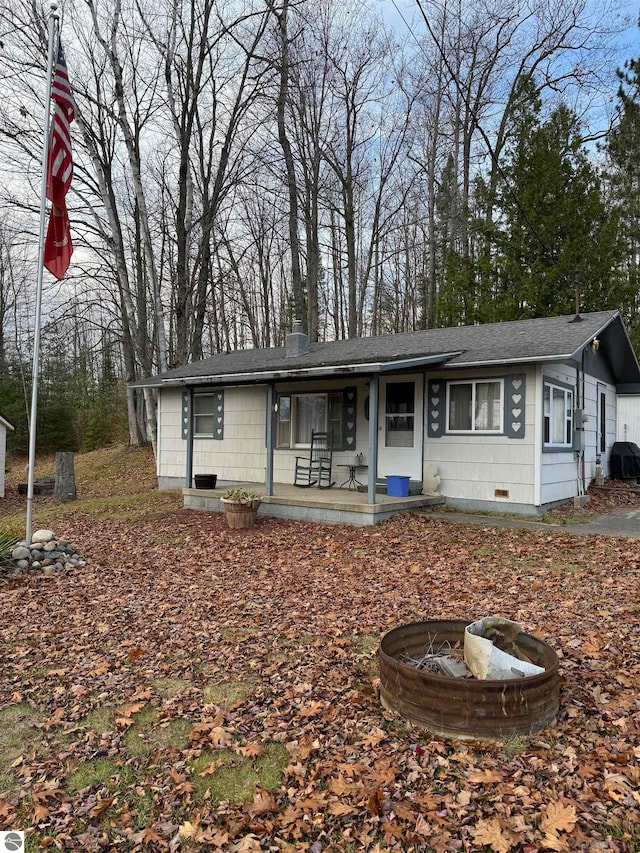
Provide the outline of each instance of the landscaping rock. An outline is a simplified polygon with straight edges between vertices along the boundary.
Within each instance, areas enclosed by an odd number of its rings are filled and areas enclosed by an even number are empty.
[[[4,557],[4,565],[0,562],[0,583],[38,572],[50,576],[85,567],[86,563],[67,540],[57,540],[51,530],[37,530],[33,535],[31,543],[19,542],[4,554],[0,553],[0,557]]]
[[[22,545],[19,545],[13,549],[11,553],[12,560],[27,560],[30,558],[31,554],[30,550],[26,547]]]
[[[53,531],[44,529],[39,529],[33,534],[31,538],[33,543],[45,543],[55,539]]]

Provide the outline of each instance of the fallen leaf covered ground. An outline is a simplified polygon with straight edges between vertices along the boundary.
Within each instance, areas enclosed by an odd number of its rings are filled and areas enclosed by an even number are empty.
[[[144,514],[80,501],[54,523],[56,508],[42,502],[43,516],[87,558],[88,566],[57,577],[34,577],[1,589],[0,654],[0,829],[27,829],[30,849],[272,851],[507,851],[586,850],[636,851],[640,849],[640,621],[638,541],[461,525],[419,514],[398,516],[374,528],[360,529],[264,519],[248,531],[227,530],[223,516],[178,509],[178,495]],[[376,652],[380,638],[393,627],[421,619],[479,618],[492,612],[511,618],[552,645],[560,656],[561,704],[558,724],[532,737],[496,742],[443,740],[383,709],[379,701]]]

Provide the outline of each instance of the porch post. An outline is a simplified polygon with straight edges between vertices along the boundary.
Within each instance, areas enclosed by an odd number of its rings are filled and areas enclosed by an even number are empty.
[[[189,397],[188,410],[188,417],[186,457],[186,469],[185,484],[186,488],[192,488],[193,484],[193,445],[194,441],[193,418],[193,407],[194,403],[193,396],[193,387],[188,390]]]
[[[376,500],[377,463],[378,451],[378,411],[379,379],[377,375],[370,378],[369,389],[369,450],[368,469],[369,473],[368,484],[368,493],[367,504],[375,504]]]
[[[274,456],[274,426],[275,414],[274,410],[275,398],[275,387],[273,382],[267,383],[266,418],[266,467],[265,490],[267,496],[273,496]]]

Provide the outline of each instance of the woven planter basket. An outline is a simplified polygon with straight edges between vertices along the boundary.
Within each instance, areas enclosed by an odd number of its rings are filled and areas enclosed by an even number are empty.
[[[249,528],[255,525],[260,501],[254,501],[247,503],[243,503],[222,498],[221,502],[224,508],[227,523],[229,528],[236,529],[240,529]]]

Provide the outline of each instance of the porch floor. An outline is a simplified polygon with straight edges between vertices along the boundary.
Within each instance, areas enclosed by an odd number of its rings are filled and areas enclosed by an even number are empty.
[[[309,488],[299,488],[289,484],[276,483],[274,487],[274,496],[263,496],[258,515],[270,516],[323,523],[344,523],[359,526],[372,525],[396,513],[409,511],[426,506],[443,504],[445,499],[438,495],[412,495],[408,497],[392,497],[385,494],[376,494],[376,504],[367,504],[367,493],[333,487],[329,489]],[[208,511],[222,511],[221,496],[229,487],[223,486],[215,490],[183,489],[184,508]],[[264,495],[265,483],[244,483],[233,485]]]

